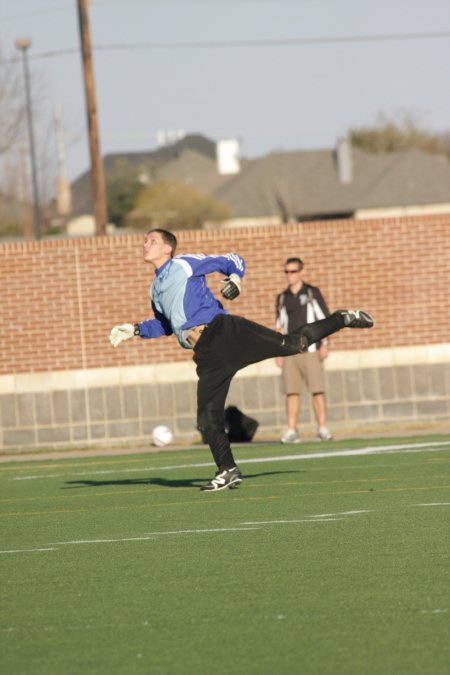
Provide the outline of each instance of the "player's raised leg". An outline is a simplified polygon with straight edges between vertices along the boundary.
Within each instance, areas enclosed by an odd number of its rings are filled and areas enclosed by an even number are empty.
[[[374,321],[372,317],[368,312],[361,310],[338,310],[324,319],[302,326],[286,337],[291,337],[306,340],[309,345],[320,341],[338,331],[344,328],[370,328],[374,326]]]

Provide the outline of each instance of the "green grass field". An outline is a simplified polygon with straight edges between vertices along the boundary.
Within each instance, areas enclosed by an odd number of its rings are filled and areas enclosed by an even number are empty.
[[[235,675],[438,675],[450,673],[450,593],[449,578],[450,438],[442,436],[293,444],[257,444],[235,448],[235,454],[245,477],[240,489],[212,494],[197,490],[214,472],[208,450],[201,448],[136,455],[0,464],[1,672],[7,675],[135,675]]]

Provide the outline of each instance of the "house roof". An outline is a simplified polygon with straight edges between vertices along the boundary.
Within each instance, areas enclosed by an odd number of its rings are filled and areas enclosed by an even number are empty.
[[[142,174],[151,180],[159,179],[180,180],[188,182],[207,193],[213,193],[230,207],[233,217],[259,217],[276,215],[286,219],[290,217],[305,219],[353,214],[356,210],[450,203],[450,163],[445,156],[428,154],[414,149],[401,152],[376,154],[350,148],[352,179],[347,184],[340,181],[338,153],[334,150],[275,152],[253,160],[241,159],[241,172],[231,176],[220,175],[216,170],[216,143],[195,133],[169,146],[165,146],[151,152],[127,153],[108,155],[104,159],[105,174],[108,180],[132,175],[137,178]],[[72,186],[76,214],[90,212],[92,208],[89,174],[85,173]]]
[[[162,179],[186,182],[194,186],[207,193],[212,193],[229,180],[229,176],[222,175],[217,172],[215,156],[213,159],[193,149],[188,148],[182,150],[177,157],[172,159],[158,169],[158,178]]]
[[[191,134],[171,145],[164,146],[152,151],[128,153],[116,153],[105,155],[103,162],[106,181],[131,175],[137,178],[142,174],[147,174],[149,178],[155,178],[161,168],[168,163],[175,163],[187,151],[192,151],[209,160],[212,166],[211,171],[215,170],[215,161],[216,143],[199,134]],[[92,199],[90,179],[90,173],[88,170],[72,183],[72,189],[74,208],[74,215],[92,212]]]
[[[450,163],[444,156],[432,155],[416,150],[396,153],[374,154],[352,149],[353,178],[349,184],[340,182],[335,151],[328,150],[274,153],[262,158],[248,162],[241,173],[216,190],[217,196],[230,205],[235,216],[244,217],[279,214],[306,218],[336,214],[353,213],[356,209],[429,204],[450,202]]]

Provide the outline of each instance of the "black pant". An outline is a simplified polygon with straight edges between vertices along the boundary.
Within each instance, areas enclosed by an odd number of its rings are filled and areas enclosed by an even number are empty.
[[[242,317],[231,315],[218,315],[203,332],[194,349],[194,361],[197,366],[198,383],[197,392],[197,424],[205,442],[209,445],[217,466],[220,471],[236,466],[225,429],[225,403],[231,381],[237,371],[249,365],[269,358],[292,355],[301,352],[300,341],[302,335],[309,345],[318,341],[344,327],[343,315],[337,312],[324,319],[301,327],[291,334],[284,335]]]

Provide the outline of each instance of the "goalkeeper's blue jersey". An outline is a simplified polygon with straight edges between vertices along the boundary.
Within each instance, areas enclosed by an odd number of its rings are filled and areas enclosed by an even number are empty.
[[[228,276],[233,273],[243,277],[245,270],[245,262],[238,254],[230,253],[222,255],[189,254],[176,256],[165,263],[155,272],[155,278],[150,290],[150,297],[155,317],[139,324],[141,338],[154,338],[174,333],[183,348],[193,348],[184,340],[183,332],[195,326],[209,323],[219,314],[226,314],[227,312],[206,284],[205,274],[218,272]]]

